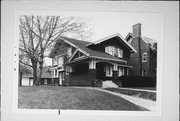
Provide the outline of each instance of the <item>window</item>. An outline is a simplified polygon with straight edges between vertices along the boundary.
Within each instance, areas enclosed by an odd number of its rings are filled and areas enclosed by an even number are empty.
[[[117,48],[117,56],[121,58],[123,57],[123,51],[121,49]]]
[[[112,76],[112,68],[113,70],[112,66],[108,65],[106,67],[106,76]]]
[[[110,54],[114,56],[116,52],[115,47],[111,46],[107,46],[106,48],[105,46],[105,52]]]
[[[58,77],[58,75],[57,70],[54,70],[54,77]]]
[[[67,58],[70,58],[72,55],[72,47],[70,47],[69,49],[68,47],[67,54]]]
[[[57,66],[57,59],[55,58],[52,59],[52,64],[53,66]]]
[[[62,66],[64,63],[63,57],[62,55],[59,59],[59,66]]]
[[[44,79],[44,84],[47,84],[47,79]]]
[[[66,69],[66,75],[69,75],[70,69],[68,66]]]
[[[120,48],[116,48],[113,46],[108,46],[106,47],[105,48],[105,52],[114,56],[116,56],[122,58],[123,56],[123,52]]]
[[[142,53],[142,62],[147,62],[147,52],[143,52],[145,53]]]
[[[146,76],[146,71],[144,70],[142,70],[142,76]]]
[[[118,76],[122,76],[123,75],[123,71],[122,67],[119,67],[118,70]]]

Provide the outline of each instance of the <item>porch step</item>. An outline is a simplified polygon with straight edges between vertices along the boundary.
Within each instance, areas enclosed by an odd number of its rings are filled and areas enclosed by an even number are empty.
[[[112,82],[114,81],[108,80],[104,81],[103,80],[102,87],[105,88],[110,87],[119,88],[117,87],[119,86],[114,83]]]

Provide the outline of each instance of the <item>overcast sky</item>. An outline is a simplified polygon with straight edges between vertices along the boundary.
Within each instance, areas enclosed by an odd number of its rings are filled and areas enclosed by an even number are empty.
[[[103,38],[114,34],[118,33],[124,37],[125,38],[128,33],[131,32],[132,32],[132,26],[138,23],[141,23],[142,28],[141,35],[145,37],[147,37],[153,39],[157,41],[161,41],[162,40],[163,32],[163,15],[159,13],[148,13],[140,12],[142,13],[132,12],[93,12],[85,11],[87,12],[75,11],[62,11],[58,13],[60,14],[58,15],[67,16],[76,16],[80,17],[80,16],[88,18],[91,18],[88,22],[89,27],[94,28],[94,34],[91,39],[92,42]]]
[[[69,16],[80,16],[92,18],[88,23],[90,26],[94,26],[94,35],[92,41],[94,41],[108,36],[113,34],[118,33],[122,35],[125,38],[128,33],[131,32],[132,32],[132,26],[138,23],[141,23],[142,25],[142,36],[151,38],[157,40],[157,41],[161,39],[162,35],[163,25],[163,15],[159,13],[148,13],[140,12],[142,13],[132,12],[90,12],[70,11],[64,11],[59,13],[60,15]]]

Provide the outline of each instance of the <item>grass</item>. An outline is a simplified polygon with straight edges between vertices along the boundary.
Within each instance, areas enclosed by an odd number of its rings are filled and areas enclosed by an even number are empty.
[[[140,111],[147,110],[134,104],[120,97],[104,92],[96,90],[84,88],[65,87],[47,86],[40,86],[38,87],[34,86],[32,87],[19,87],[18,102],[18,107],[22,109],[68,109],[89,110],[123,110]]]
[[[118,93],[123,94],[124,94],[132,96],[139,97],[144,99],[148,99],[151,100],[156,101],[156,93],[152,92],[140,91],[130,90],[126,89],[122,89],[118,88],[120,89],[114,88],[105,88],[105,90],[106,90]]]

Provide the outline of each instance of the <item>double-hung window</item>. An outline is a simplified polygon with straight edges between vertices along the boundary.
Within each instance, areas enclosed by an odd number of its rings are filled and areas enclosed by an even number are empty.
[[[64,60],[62,55],[59,59],[59,66],[62,66],[64,64]]]
[[[107,65],[106,68],[106,76],[112,76],[112,73],[113,67],[109,65]]]
[[[109,46],[105,47],[105,52],[114,56],[116,56],[120,58],[124,57],[123,56],[123,51],[119,48],[117,48],[113,46]]]
[[[119,48],[117,48],[117,56],[120,58],[124,57],[123,56],[123,51]]]
[[[142,53],[142,62],[147,62],[147,52],[143,52],[145,53]]]
[[[69,49],[68,47],[67,54],[67,58],[70,58],[72,55],[72,47],[70,47]]]
[[[115,49],[115,47],[113,46],[109,46],[105,47],[105,52],[114,56],[116,52]]]

